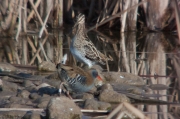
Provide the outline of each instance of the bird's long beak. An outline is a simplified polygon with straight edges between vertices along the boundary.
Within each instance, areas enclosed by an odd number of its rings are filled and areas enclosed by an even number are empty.
[[[98,74],[97,78],[102,81],[102,79]]]

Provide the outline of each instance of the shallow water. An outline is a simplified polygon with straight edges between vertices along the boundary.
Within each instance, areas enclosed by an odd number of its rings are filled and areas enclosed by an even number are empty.
[[[113,31],[102,31],[104,32],[97,31],[93,31],[88,33],[89,37],[95,45],[100,51],[108,56],[110,55],[114,60],[114,61],[107,62],[105,66],[101,66],[105,69],[103,70],[112,71],[116,71],[127,72],[139,75],[146,79],[150,79],[147,84],[163,84],[172,87],[168,90],[152,91],[154,93],[160,94],[165,96],[156,99],[172,102],[180,100],[176,97],[172,96],[173,95],[178,94],[179,90],[178,84],[180,77],[179,70],[180,72],[180,49],[178,45],[178,38],[176,34],[170,33],[164,33],[160,32],[156,33],[145,33],[139,32],[121,33]],[[47,37],[40,39],[39,40],[37,35],[33,34],[21,37],[18,42],[11,38],[0,38],[0,62],[8,62],[15,65],[18,64],[21,66],[37,66],[40,62],[45,61],[51,61],[56,64],[60,62],[64,54],[68,54],[68,64],[76,64],[69,50],[69,45],[71,41],[72,36],[73,35],[69,34],[70,29],[66,29],[63,31],[59,31],[55,30]],[[141,110],[147,111],[147,115],[151,115],[150,119],[156,117],[163,118],[167,118],[169,114],[167,114],[168,110],[174,112],[173,106],[163,105],[140,104],[136,106]],[[157,112],[164,112],[158,115],[157,116]],[[39,48],[42,44],[43,48]],[[44,49],[45,52],[41,51]]]

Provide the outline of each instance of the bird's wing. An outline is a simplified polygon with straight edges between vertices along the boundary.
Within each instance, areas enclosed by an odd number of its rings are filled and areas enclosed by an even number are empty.
[[[93,61],[102,63],[103,64],[104,64],[102,60],[103,60],[101,56],[99,56],[103,54],[99,52],[96,48],[92,42],[87,42],[85,46],[84,44],[85,54],[86,52],[85,57]]]

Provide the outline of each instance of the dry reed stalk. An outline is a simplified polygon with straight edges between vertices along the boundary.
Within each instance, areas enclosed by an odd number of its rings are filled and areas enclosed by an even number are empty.
[[[62,60],[63,56],[63,39],[62,34],[63,36],[63,31],[59,31],[61,32],[56,35],[58,35],[57,39],[58,37],[57,42],[58,45],[57,46],[57,51],[54,53],[57,53],[56,57],[57,55],[56,63],[58,63]]]
[[[120,40],[121,44],[120,42],[121,45],[120,50],[121,48],[123,58],[124,60],[123,64],[126,72],[130,73],[130,69],[128,63],[129,65],[127,56],[126,51],[127,53],[125,42],[124,33],[120,33],[121,35],[121,42]]]
[[[16,64],[20,64],[20,59],[18,55],[18,49],[16,48],[18,48],[17,44],[19,43],[15,43],[14,50],[14,55],[16,56],[14,56],[16,60]]]
[[[121,14],[125,14],[124,13],[129,11],[145,3],[146,2],[148,1],[145,1],[147,0],[143,1],[133,6],[132,7],[125,10],[116,14],[116,15],[110,17],[103,21],[98,24],[97,24],[94,26],[88,29],[86,32],[89,32],[91,30],[96,29],[94,28],[98,29],[96,28],[102,25],[118,17],[120,17]]]
[[[58,16],[58,24],[61,28],[63,25],[63,0],[58,0],[59,2],[58,1],[58,5],[57,9],[59,10],[57,10]]]
[[[33,16],[34,14],[34,10],[32,10],[29,15],[27,19],[27,22],[29,22]],[[34,6],[35,8],[36,10],[39,5],[41,1],[42,0],[38,0],[37,2],[36,0],[35,6]]]
[[[138,117],[142,119],[148,119],[142,112],[130,104],[125,102],[123,103],[126,108],[126,109],[134,114]]]
[[[4,23],[2,20],[1,24],[1,28],[4,30],[5,30],[9,29],[11,24],[13,12],[13,1],[10,1],[9,6],[10,10],[9,8],[9,13],[7,17],[6,16]],[[6,4],[0,5],[0,7],[1,11],[3,15],[6,15],[6,9],[8,9],[8,2],[8,1],[4,3]]]
[[[131,33],[127,33],[126,37],[127,35],[126,42],[127,42],[126,45],[127,47],[126,48],[128,52],[129,50],[128,55],[129,59],[128,57],[129,62],[128,60],[130,67],[130,69],[131,73],[136,74],[137,74],[136,69],[137,69],[136,64],[136,62],[134,61],[136,58],[136,53],[137,55],[136,50],[136,33],[134,32],[129,32]]]
[[[118,0],[113,0],[109,8],[108,7],[107,15],[109,16],[111,12],[112,12],[116,5],[117,3],[118,5]]]
[[[19,7],[18,12],[19,16],[18,21],[18,30],[15,37],[16,41],[18,41],[18,38],[21,31],[21,25],[22,27],[21,23],[22,17],[21,18],[21,13],[22,9],[21,11],[22,4],[22,0],[19,0]]]
[[[37,51],[33,43],[29,37],[27,37],[27,40],[29,44],[32,49],[33,52],[35,53]],[[40,56],[38,55],[40,54],[37,54],[37,58],[39,62],[42,62],[42,60]]]
[[[41,50],[40,46],[31,60],[29,64],[29,65],[33,65],[31,64],[33,63],[35,59],[38,55]],[[46,41],[48,37],[47,35],[42,42],[42,44],[43,46]]]
[[[46,54],[46,53],[43,46],[41,42],[39,40],[39,45],[41,49],[41,51],[42,51],[44,56],[46,60],[46,61],[50,61]]]
[[[34,5],[32,0],[29,0],[29,1],[35,12],[40,22],[41,26],[43,26],[43,22],[37,10]],[[44,28],[46,35],[48,35],[48,32],[46,28]]]
[[[178,36],[179,40],[179,45],[180,43],[180,12],[177,0],[173,0],[172,2],[173,2],[175,10],[175,16],[177,29]],[[179,84],[179,86],[180,86],[180,85]]]
[[[51,11],[53,6],[51,5],[49,8],[49,9],[44,22],[39,33],[39,38],[41,38],[44,30],[45,30],[45,28],[47,21],[49,17],[49,15]]]
[[[128,30],[133,31],[137,30],[136,29],[137,19],[137,12],[138,8],[134,8],[136,9],[132,10],[129,12],[127,17],[128,17],[127,21],[128,25],[126,26],[128,26]],[[138,4],[138,1],[140,0],[133,0],[130,2],[130,6],[129,7],[133,6],[134,5]]]
[[[119,104],[107,117],[106,119],[111,119],[116,115],[118,116],[115,118],[119,119],[125,115],[129,115],[129,117],[131,117],[131,113],[130,115],[129,112],[135,114],[133,115],[137,115],[135,116],[141,119],[150,119],[148,118],[139,110],[130,104],[126,102],[122,102],[124,103]],[[121,111],[124,106],[127,111]]]
[[[18,1],[20,0],[14,0],[16,1],[11,1],[10,4],[11,5],[9,9],[11,10],[9,11],[11,11],[9,15],[11,15],[12,15],[11,20],[9,17],[10,22],[10,26],[8,32],[10,34],[12,34],[16,25],[16,21],[18,13],[17,14],[18,9],[17,11],[18,7]],[[13,5],[12,6],[12,4],[13,4]],[[11,14],[11,13],[12,13],[13,14]]]
[[[123,32],[125,31],[126,21],[127,16],[127,12],[125,12],[125,13],[121,15],[120,22],[121,20],[121,26],[120,31]],[[125,10],[128,9],[130,2],[130,0],[128,0],[124,1],[122,12],[123,11]]]
[[[27,3],[28,1],[27,0],[23,0],[23,9],[24,7],[22,16],[23,24],[23,30],[26,34],[27,32]]]
[[[119,8],[119,4],[120,0],[118,0],[116,4],[112,13],[112,16],[116,14],[117,13]],[[114,22],[113,21],[112,19],[109,24],[109,28],[111,28],[112,27]]]
[[[5,51],[6,53],[8,62],[13,63],[11,64],[15,63],[13,61],[13,57],[9,46],[7,45],[3,46],[5,47]]]
[[[26,65],[27,63],[27,61],[28,57],[27,59],[28,55],[27,52],[28,54],[27,45],[28,45],[27,42],[27,38],[26,37],[24,38],[23,36],[22,43],[22,63],[20,63]],[[23,62],[23,60],[24,60],[24,61]]]
[[[44,109],[30,108],[0,108],[0,111],[34,111],[43,112],[44,110]]]
[[[178,90],[180,90],[180,72],[179,74],[180,68],[180,61],[178,56],[174,56],[173,60],[172,58],[173,62],[173,65],[176,72],[178,84],[177,88],[178,86]],[[178,100],[180,100],[179,98]]]

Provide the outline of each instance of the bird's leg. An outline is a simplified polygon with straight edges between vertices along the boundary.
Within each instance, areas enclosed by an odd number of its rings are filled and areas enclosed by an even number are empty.
[[[65,82],[61,82],[59,88],[58,92],[59,96],[61,95],[62,91],[64,86],[62,86],[66,83]]]
[[[68,90],[66,93],[66,95],[71,99],[73,99],[70,95]]]
[[[63,86],[67,83],[65,82],[61,82],[59,88],[59,92],[58,90],[59,96],[60,96],[62,92],[63,91],[67,96],[67,98],[68,96],[71,100],[72,98],[69,93],[68,89],[66,89],[66,86]]]

